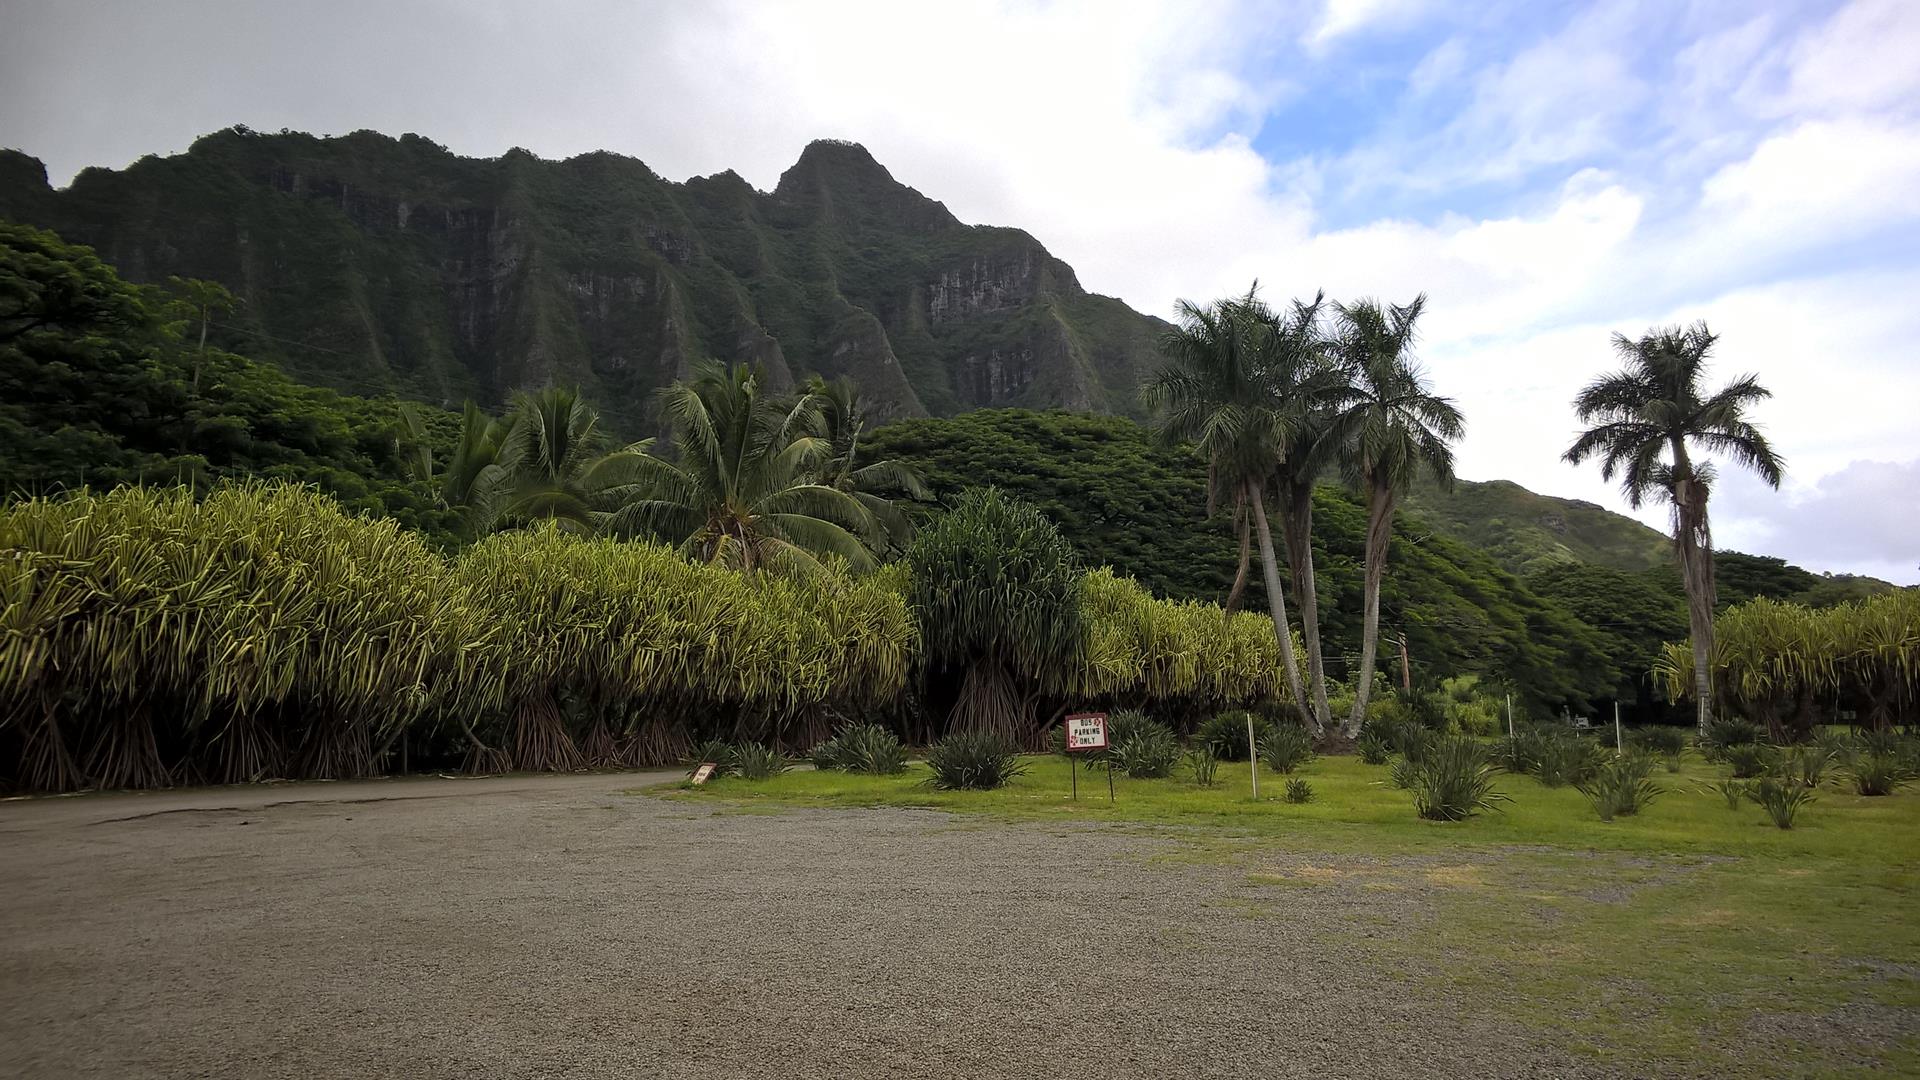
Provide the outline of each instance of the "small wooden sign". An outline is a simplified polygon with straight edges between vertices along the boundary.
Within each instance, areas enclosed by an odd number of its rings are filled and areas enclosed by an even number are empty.
[[[704,762],[699,765],[688,778],[693,785],[702,785],[712,777],[717,768],[716,762]]]
[[[1065,716],[1067,752],[1104,749],[1108,746],[1107,713],[1084,713]]]

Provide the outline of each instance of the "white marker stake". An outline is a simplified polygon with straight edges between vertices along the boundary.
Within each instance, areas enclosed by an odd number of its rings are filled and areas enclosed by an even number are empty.
[[[1257,748],[1255,743],[1253,719],[1249,711],[1247,723],[1250,767],[1253,799],[1258,800]]]
[[[1616,698],[1614,710],[1615,714],[1616,740],[1616,756],[1624,756],[1624,750],[1623,735],[1620,716],[1619,702]]]
[[[1506,694],[1506,708],[1509,731],[1509,737],[1512,738],[1515,734],[1511,699],[1511,694]]]

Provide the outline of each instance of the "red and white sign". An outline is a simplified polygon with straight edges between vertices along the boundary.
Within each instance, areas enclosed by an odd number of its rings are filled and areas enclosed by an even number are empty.
[[[699,765],[689,778],[690,782],[694,785],[704,785],[714,774],[717,768],[716,763],[704,762]]]
[[[1108,746],[1107,723],[1107,714],[1101,713],[1070,714],[1065,719],[1066,745],[1067,752],[1103,749]]]

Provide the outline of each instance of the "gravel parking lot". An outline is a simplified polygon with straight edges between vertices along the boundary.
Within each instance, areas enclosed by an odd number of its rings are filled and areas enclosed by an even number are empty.
[[[1570,1064],[1545,1037],[1469,1015],[1368,956],[1378,936],[1432,931],[1421,891],[1278,887],[1231,860],[1185,858],[1194,838],[1174,831],[1092,825],[1016,824],[913,810],[738,812],[623,793],[649,777],[579,776],[314,785],[0,803],[0,1075],[282,1077],[1381,1077],[1598,1075],[1591,1064]]]

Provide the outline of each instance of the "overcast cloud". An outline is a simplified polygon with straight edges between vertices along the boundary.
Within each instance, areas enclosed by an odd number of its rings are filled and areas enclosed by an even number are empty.
[[[1595,471],[1558,462],[1576,427],[1567,400],[1610,362],[1609,334],[1704,317],[1721,334],[1719,378],[1756,370],[1777,395],[1758,414],[1790,464],[1784,492],[1728,476],[1714,500],[1721,546],[1779,553],[1814,568],[1920,581],[1920,445],[1912,435],[1920,372],[1920,5],[1907,0],[1787,3],[1491,4],[1465,14],[1419,0],[1329,0],[1323,3],[678,3],[85,3],[9,0],[0,37],[0,142],[43,158],[58,184],[81,168],[182,150],[196,135],[240,122],[264,130],[420,132],[466,154],[492,156],[516,145],[553,158],[603,148],[634,155],[673,179],[731,168],[766,189],[813,137],[858,139],[897,175],[970,221],[1025,227],[1078,269],[1083,284],[1164,316],[1177,297],[1212,298],[1259,280],[1274,300],[1323,288],[1336,297],[1431,295],[1422,356],[1441,390],[1457,397],[1470,420],[1459,471],[1625,509]]]

